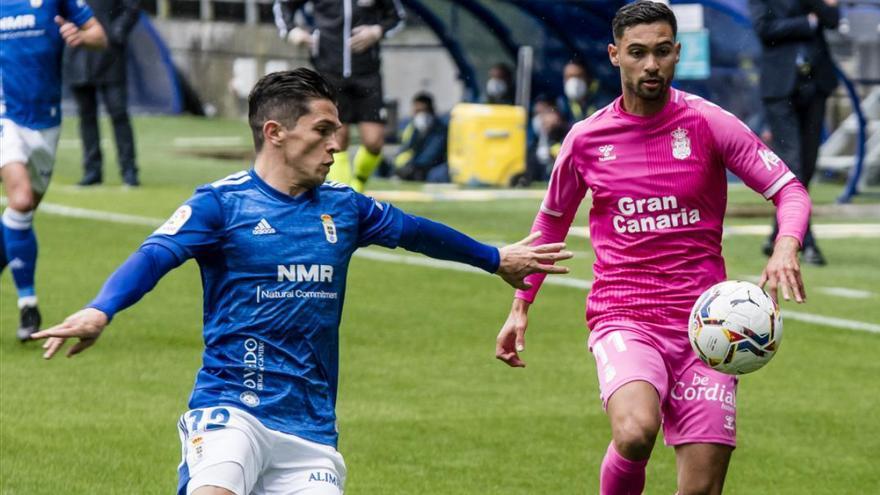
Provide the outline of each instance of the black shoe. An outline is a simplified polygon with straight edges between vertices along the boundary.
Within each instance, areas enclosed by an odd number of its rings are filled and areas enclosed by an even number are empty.
[[[123,177],[123,181],[124,185],[131,187],[139,187],[140,183],[136,175],[132,174],[127,174]]]
[[[41,323],[41,316],[37,306],[26,306],[20,309],[20,325],[17,331],[17,337],[21,342],[25,342],[29,340],[31,335],[39,330]]]
[[[803,262],[813,265],[818,266],[823,266],[827,264],[827,262],[825,258],[819,249],[815,246],[807,246],[803,248],[802,256]]]
[[[772,256],[772,255],[774,251],[774,244],[773,242],[768,240],[763,244],[761,249],[763,254],[768,257]]]
[[[102,178],[95,176],[86,176],[81,179],[77,184],[79,186],[89,186],[98,185],[102,184]]]

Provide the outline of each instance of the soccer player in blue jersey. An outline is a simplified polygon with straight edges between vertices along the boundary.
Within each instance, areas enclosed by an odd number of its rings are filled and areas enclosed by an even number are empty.
[[[528,273],[565,273],[568,269],[551,263],[571,257],[561,242],[536,248],[528,246],[539,234],[500,249],[480,243],[444,225],[406,214],[389,204],[380,203],[341,184],[324,182],[339,146],[336,131],[341,127],[331,87],[313,70],[301,69],[269,74],[258,81],[249,98],[249,120],[257,152],[254,167],[201,187],[109,278],[95,300],[60,324],[32,336],[46,339],[44,358],[52,358],[68,337],[80,339],[67,353],[75,355],[92,345],[115,314],[139,300],[167,272],[192,257],[200,264],[204,290],[204,357],[189,404],[179,423],[184,458],[179,469],[179,494],[248,494],[293,493],[316,495],[341,495],[346,473],[344,461],[336,449],[335,409],[338,374],[338,335],[348,264],[355,249],[372,244],[393,248],[398,246],[433,257],[466,263],[497,274],[514,287],[522,287]]]
[[[61,122],[61,64],[64,45],[102,48],[107,45],[103,27],[96,21],[90,8],[81,0],[3,0],[0,15],[0,172],[7,200],[0,230],[0,272],[9,264],[18,293],[20,320],[17,336],[23,343],[40,327],[40,321],[34,279],[38,244],[32,226],[34,212],[47,189],[53,169]]]

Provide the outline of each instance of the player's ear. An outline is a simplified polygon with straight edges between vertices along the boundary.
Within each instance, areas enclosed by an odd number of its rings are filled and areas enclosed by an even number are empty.
[[[284,138],[284,127],[279,122],[272,120],[267,120],[263,125],[262,129],[263,133],[264,141],[274,146],[280,146]]]
[[[619,67],[620,65],[618,54],[618,49],[616,45],[612,43],[610,43],[607,48],[608,52],[609,58],[613,66]]]
[[[680,42],[676,42],[674,49],[675,49],[675,61],[677,64],[680,60],[681,44]]]

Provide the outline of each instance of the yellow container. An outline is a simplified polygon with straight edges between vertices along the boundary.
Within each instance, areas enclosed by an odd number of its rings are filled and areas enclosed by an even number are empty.
[[[452,109],[448,137],[448,161],[452,180],[458,184],[508,186],[514,177],[525,172],[526,156],[526,113],[524,108],[518,106],[477,104],[458,104]]]

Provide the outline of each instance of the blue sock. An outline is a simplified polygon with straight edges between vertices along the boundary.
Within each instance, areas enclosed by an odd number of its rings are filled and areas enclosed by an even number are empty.
[[[35,295],[34,278],[37,255],[37,241],[32,226],[33,212],[21,212],[7,207],[2,215],[3,237],[8,264],[11,270],[18,293],[19,299],[26,298],[33,299]]]

